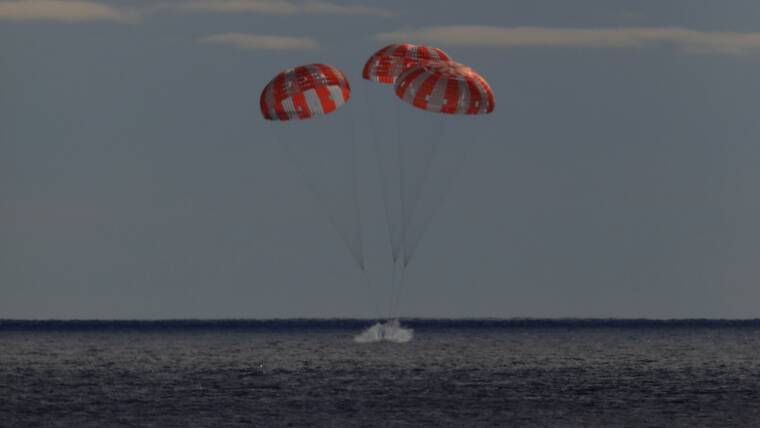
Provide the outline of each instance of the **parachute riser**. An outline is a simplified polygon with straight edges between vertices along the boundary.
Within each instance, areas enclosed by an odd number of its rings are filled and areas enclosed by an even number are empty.
[[[284,157],[291,165],[311,195],[314,205],[320,208],[326,216],[330,224],[352,256],[356,264],[363,273],[366,271],[361,244],[358,250],[358,253],[354,251],[353,247],[345,236],[338,224],[334,216],[326,205],[326,199],[315,186],[307,175],[305,167],[299,162],[298,158],[292,150],[288,143],[281,140],[277,132],[273,131],[273,127],[267,127],[271,132],[275,144],[279,149]],[[276,121],[267,121],[275,126]]]

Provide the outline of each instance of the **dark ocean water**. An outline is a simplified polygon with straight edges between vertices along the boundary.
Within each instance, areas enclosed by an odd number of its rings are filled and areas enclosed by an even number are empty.
[[[631,321],[410,321],[402,323],[415,329],[414,339],[407,343],[356,343],[352,338],[373,323],[368,321],[233,321],[105,322],[40,322],[0,321],[0,426],[106,427],[110,426],[203,427],[242,426],[632,426],[760,426],[760,321],[689,321],[667,322]]]

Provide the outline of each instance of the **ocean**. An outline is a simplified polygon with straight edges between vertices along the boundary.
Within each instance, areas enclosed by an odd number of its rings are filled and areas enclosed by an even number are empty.
[[[401,326],[382,326],[366,320],[84,321],[22,321],[0,320],[0,427],[95,427],[128,426],[173,427],[295,426],[368,427],[404,426],[635,427],[760,426],[760,321],[534,320],[401,320]]]

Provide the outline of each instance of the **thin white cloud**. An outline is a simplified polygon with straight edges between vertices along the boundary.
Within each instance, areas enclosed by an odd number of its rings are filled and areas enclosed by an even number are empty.
[[[206,36],[196,39],[196,43],[232,45],[238,48],[250,50],[315,50],[319,48],[318,42],[311,38],[305,37],[293,37],[281,36],[261,35],[242,33],[225,33]]]
[[[69,0],[17,0],[15,1],[0,1],[0,20],[25,21],[47,21],[70,22],[105,21],[128,22],[135,20],[137,15],[131,12],[117,9],[113,7],[91,1]]]
[[[283,0],[192,0],[184,3],[175,3],[174,8],[181,11],[190,12],[244,13],[255,13],[277,15],[312,14],[335,15],[363,15],[390,16],[390,11],[361,5],[345,5],[321,1],[294,2]]]
[[[632,27],[610,28],[575,28],[519,27],[470,26],[435,26],[377,34],[376,38],[383,41],[405,41],[434,44],[446,46],[478,46],[500,48],[523,47],[583,47],[606,48],[626,48],[660,44],[668,44],[689,53],[744,55],[760,54],[760,33],[714,32],[696,31],[678,27]]]

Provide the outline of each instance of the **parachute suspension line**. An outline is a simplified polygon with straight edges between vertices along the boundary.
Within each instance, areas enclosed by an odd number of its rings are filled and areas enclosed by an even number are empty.
[[[454,183],[463,170],[471,152],[470,146],[476,146],[478,141],[477,135],[472,135],[472,145],[465,145],[465,150],[460,160],[454,165],[453,170],[444,186],[443,192],[437,201],[434,202],[433,208],[429,215],[425,217],[418,234],[417,234],[407,251],[406,244],[400,249],[401,257],[399,263],[399,271],[398,284],[394,294],[393,313],[392,317],[396,318],[400,317],[400,307],[405,284],[405,274],[413,255],[435,216],[443,205],[451,191]],[[406,233],[403,240],[406,241]]]
[[[397,277],[393,284],[392,292],[391,317],[395,318],[400,315],[401,299],[405,282],[406,267],[411,256],[408,249],[408,239],[409,227],[414,216],[415,211],[423,193],[423,189],[429,177],[431,166],[441,147],[440,140],[445,131],[448,120],[437,120],[438,124],[435,125],[425,141],[429,147],[428,151],[424,157],[423,171],[414,188],[405,190],[404,174],[405,168],[405,159],[401,135],[402,123],[401,125],[400,103],[396,103],[397,140],[397,150],[399,166],[399,191],[402,217],[401,221],[402,235],[402,241],[398,253],[400,253],[398,271]],[[394,274],[396,268],[394,258]],[[407,196],[412,198],[407,200]]]
[[[405,259],[404,250],[406,243],[407,226],[404,220],[405,206],[404,177],[405,166],[401,134],[402,120],[400,103],[395,103],[397,144],[396,145],[398,159],[399,173],[399,194],[401,218],[401,240],[399,248],[396,252],[396,258],[398,258],[399,270],[392,292],[391,316],[397,315],[396,312],[397,300],[395,296],[398,294],[403,282],[404,260]],[[398,257],[400,252],[401,257]]]
[[[392,320],[393,312],[394,294],[396,286],[397,274],[398,267],[400,263],[400,260],[394,260],[392,264],[391,290],[389,294],[387,318]]]
[[[364,272],[363,258],[355,253],[346,237],[344,237],[334,217],[326,206],[326,203],[322,202],[324,198],[312,183],[307,174],[305,169],[298,160],[297,156],[293,152],[287,144],[280,139],[273,128],[278,125],[272,122],[270,129],[275,141],[275,145],[279,147],[285,157],[294,168],[304,184],[311,194],[313,200],[316,205],[321,205],[324,212],[332,227],[353,257],[358,267]]]
[[[383,171],[381,163],[378,139],[375,131],[376,127],[375,122],[374,112],[369,101],[369,96],[367,91],[363,91],[365,104],[367,111],[370,130],[370,136],[377,160],[377,168],[380,175],[383,194],[383,204],[386,217],[386,224],[389,240],[389,246],[392,246],[391,241],[390,218],[387,199],[388,199],[387,179]],[[375,319],[381,319],[381,312],[379,304],[379,294],[376,292],[373,294],[376,284],[374,284],[369,275],[365,270],[363,275],[367,283],[368,289],[368,298],[373,302],[370,306],[374,306]]]
[[[352,127],[351,125],[352,133],[352,173],[354,182],[353,189],[357,220],[359,227],[359,243],[362,253],[362,264],[360,265],[363,277],[366,283],[368,293],[368,297],[373,303],[375,315],[379,320],[381,313],[377,299],[373,298],[372,292],[375,288],[369,274],[366,269],[363,258],[363,234],[361,210],[361,205],[359,200],[358,183],[359,185],[358,164],[358,152],[357,148],[359,143],[356,128],[355,116],[350,112]]]
[[[454,170],[445,184],[445,187],[442,194],[434,204],[430,214],[426,217],[421,226],[420,231],[405,256],[403,263],[404,269],[408,266],[415,251],[426,234],[428,228],[451,192],[454,183],[463,170],[463,168],[473,150],[468,147],[472,146],[476,146],[478,142],[478,136],[472,135],[472,144],[466,146],[461,160],[454,166]]]
[[[440,145],[441,137],[444,133],[445,128],[448,121],[443,119],[438,126],[434,125],[433,130],[429,136],[430,147],[429,152],[425,158],[425,162],[422,175],[414,190],[414,194],[411,197],[411,205],[407,216],[402,221],[406,224],[411,223],[416,209],[419,202],[422,197],[424,187],[428,180],[428,177],[433,161],[437,155]]]
[[[365,282],[367,289],[367,297],[371,302],[369,306],[371,307],[374,306],[374,312],[376,320],[381,318],[381,311],[379,306],[378,301],[373,295],[372,291],[375,289],[375,285],[371,279],[366,269],[362,269],[362,276]]]
[[[400,316],[400,312],[401,296],[403,291],[406,268],[405,264],[403,262],[405,255],[405,251],[402,246],[401,251],[401,256],[398,262],[398,269],[399,271],[397,281],[397,286],[394,294],[394,298],[392,319],[399,318]]]
[[[362,219],[361,210],[361,206],[359,198],[359,186],[357,138],[356,123],[354,116],[350,108],[348,110],[350,118],[351,144],[351,157],[353,189],[353,195],[356,221],[358,226],[358,233],[360,260],[361,258],[360,266],[362,271],[365,271],[364,249]]]
[[[359,230],[359,235],[358,235],[361,258],[360,268],[368,290],[367,294],[369,299],[374,302],[374,313],[378,319],[380,316],[380,309],[377,300],[372,298],[372,291],[374,288],[368,272],[364,263],[364,259],[363,246],[364,248],[361,206],[359,196],[359,182],[358,165],[359,161],[357,148],[359,143],[356,128],[357,125],[354,114],[349,109],[351,131],[352,159],[352,173],[354,201],[356,213],[356,219]]]
[[[405,246],[406,236],[406,225],[404,219],[405,207],[404,176],[405,178],[404,169],[405,167],[401,137],[401,122],[400,103],[395,103],[396,123],[396,147],[399,176],[399,199],[400,205],[399,205],[402,218],[400,226],[401,230],[401,247]],[[396,256],[393,258],[398,258],[398,250],[396,250]]]
[[[308,178],[307,174],[290,147],[279,138],[276,132],[271,132],[274,138],[276,145],[280,147],[284,156],[292,165],[309,191],[316,205],[321,205],[320,193]],[[340,237],[346,247],[352,255],[354,260],[359,267],[363,278],[369,290],[373,290],[372,282],[363,263],[363,259],[359,259],[353,252],[349,243],[340,231],[336,221],[327,208],[322,207],[332,227]],[[379,320],[381,312],[376,299],[372,299],[371,293],[368,293],[368,298],[373,300],[376,316]],[[269,129],[273,131],[273,127],[277,126],[274,122]]]
[[[381,182],[382,200],[384,209],[386,224],[386,228],[388,235],[388,240],[391,253],[391,257],[394,265],[397,257],[394,250],[393,235],[391,225],[391,216],[389,206],[390,193],[389,186],[389,174],[385,169],[383,163],[379,140],[376,130],[375,116],[375,112],[372,108],[369,98],[368,91],[364,91],[364,98],[369,118],[370,133],[377,164],[376,166],[379,174]]]

